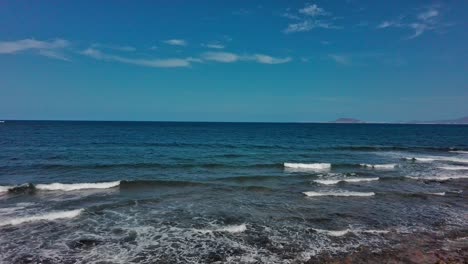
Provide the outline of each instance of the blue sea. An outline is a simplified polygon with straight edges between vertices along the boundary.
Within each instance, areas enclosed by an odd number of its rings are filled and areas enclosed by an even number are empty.
[[[411,244],[423,243],[438,248],[468,236],[468,126],[458,125],[340,124],[276,123],[116,122],[7,121],[0,124],[0,263],[314,263],[324,259],[337,260],[366,251],[369,256]]]

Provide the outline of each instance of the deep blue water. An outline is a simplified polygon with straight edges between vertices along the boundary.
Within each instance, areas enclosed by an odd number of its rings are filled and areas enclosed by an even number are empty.
[[[382,248],[394,245],[406,234],[463,230],[468,226],[467,195],[468,179],[468,126],[448,125],[330,124],[127,122],[83,122],[9,121],[0,125],[0,262],[20,262],[85,263],[105,261],[112,263],[195,263],[216,261],[239,263],[298,263],[321,254],[346,254],[364,247]]]

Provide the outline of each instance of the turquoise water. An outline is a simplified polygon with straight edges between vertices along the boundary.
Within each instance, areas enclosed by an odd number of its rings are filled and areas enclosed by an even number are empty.
[[[467,229],[468,149],[468,126],[355,124],[191,123],[165,122],[58,122],[8,121],[0,125],[0,262],[101,263],[198,263],[202,262],[263,263],[301,263],[321,254],[339,255],[352,253],[362,247],[371,247],[377,250],[400,243],[405,235],[432,232],[441,233]]]

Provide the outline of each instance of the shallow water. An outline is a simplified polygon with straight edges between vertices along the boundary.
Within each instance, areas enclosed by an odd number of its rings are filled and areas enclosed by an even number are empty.
[[[10,122],[0,125],[0,262],[104,263],[198,263],[202,262],[261,263],[301,263],[323,254],[334,256],[350,254],[364,247],[377,251],[394,246],[403,241],[405,236],[430,233],[439,234],[466,230],[468,225],[468,126],[418,125],[219,123],[97,122]]]

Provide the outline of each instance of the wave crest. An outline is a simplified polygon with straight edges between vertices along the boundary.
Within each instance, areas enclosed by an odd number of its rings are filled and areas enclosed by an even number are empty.
[[[344,191],[340,191],[334,192],[330,191],[326,192],[319,192],[310,191],[306,192],[302,192],[307,196],[311,197],[328,196],[340,196],[347,197],[351,196],[362,197],[366,197],[373,196],[376,194],[373,192],[362,192]]]
[[[85,210],[83,209],[75,209],[77,210],[66,211],[62,211],[52,212],[40,215],[30,216],[21,217],[4,220],[0,222],[0,226],[13,225],[17,225],[28,222],[34,222],[43,220],[46,221],[50,221],[60,219],[65,219],[77,217],[79,215]]]

